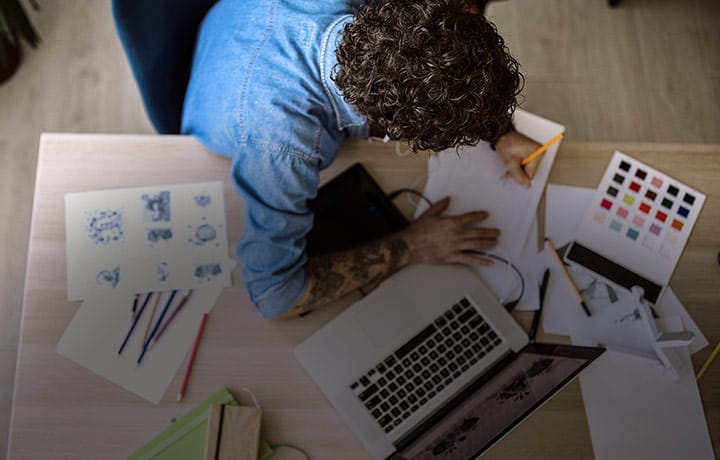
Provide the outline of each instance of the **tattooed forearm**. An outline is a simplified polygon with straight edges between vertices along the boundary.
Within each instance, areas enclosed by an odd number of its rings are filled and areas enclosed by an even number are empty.
[[[304,310],[308,308],[333,301],[354,290],[385,277],[395,271],[407,262],[408,245],[400,236],[392,236],[348,251],[310,258],[307,265],[308,279],[308,289],[296,307]]]

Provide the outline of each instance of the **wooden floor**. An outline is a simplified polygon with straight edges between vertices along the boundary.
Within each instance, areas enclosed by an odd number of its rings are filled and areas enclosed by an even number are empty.
[[[568,140],[703,143],[720,143],[720,3],[716,0],[626,0],[616,9],[608,8],[603,0],[509,0],[490,5],[488,12],[522,66],[526,79],[523,108],[566,124]],[[0,88],[0,261],[0,338],[0,452],[4,453],[10,417],[29,223],[30,219],[38,140],[41,132],[152,133],[115,32],[108,1],[78,0],[71,2],[41,2],[42,10],[32,15],[43,41],[37,51],[27,51],[25,62],[13,79]]]

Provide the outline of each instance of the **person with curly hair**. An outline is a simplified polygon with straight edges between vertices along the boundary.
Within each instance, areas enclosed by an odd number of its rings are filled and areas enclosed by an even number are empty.
[[[355,6],[346,0],[221,0],[209,11],[199,31],[191,76],[184,103],[182,131],[197,137],[208,149],[230,157],[232,179],[246,203],[246,226],[237,247],[243,282],[263,318],[299,315],[385,277],[411,263],[455,263],[487,266],[493,261],[467,251],[488,249],[496,244],[501,230],[478,226],[488,215],[482,210],[451,216],[444,215],[450,198],[439,201],[403,231],[362,246],[327,255],[307,256],[305,239],[314,222],[307,203],[317,195],[320,171],[332,163],[342,142],[375,136],[406,142],[413,151],[436,151],[489,141],[508,168],[507,174],[522,185],[529,186],[539,160],[521,168],[520,160],[540,145],[514,131],[511,120],[523,82],[519,69],[494,25],[481,14],[481,7],[467,0],[373,0]]]

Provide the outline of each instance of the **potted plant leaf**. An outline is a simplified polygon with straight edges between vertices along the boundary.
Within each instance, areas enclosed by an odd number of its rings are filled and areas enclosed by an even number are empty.
[[[22,54],[21,47],[21,39],[35,49],[39,41],[39,37],[27,15],[26,11],[19,0],[0,0],[0,83],[2,83],[11,77],[17,69],[21,61]],[[39,9],[39,5],[36,0],[28,0],[34,10]]]

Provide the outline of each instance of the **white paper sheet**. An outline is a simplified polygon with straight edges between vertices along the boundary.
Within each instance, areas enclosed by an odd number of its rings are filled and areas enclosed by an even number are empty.
[[[579,376],[582,394],[596,460],[636,460],[640,459],[667,460],[687,459],[700,460],[711,460],[715,458],[696,381],[692,369],[689,352],[684,353],[685,367],[689,371],[682,374],[679,382],[671,378],[660,364],[637,356],[607,350]],[[679,318],[672,324],[665,324],[670,330],[681,327]]]
[[[520,311],[539,310],[539,285],[542,274],[546,266],[542,257],[537,250],[537,242],[538,224],[536,218],[532,224],[521,256],[510,261],[520,271],[524,282],[524,291],[515,308]],[[522,291],[522,285],[517,273],[506,263],[496,261],[493,266],[479,266],[475,269],[501,303],[516,299]]]
[[[584,211],[594,197],[595,189],[548,184],[546,192],[546,204],[545,233],[556,245],[560,249],[570,242],[584,215]],[[569,283],[556,263],[550,256],[546,255],[546,263],[551,265],[551,273],[542,316],[544,332],[562,335],[570,335],[567,318],[581,312]],[[611,304],[630,294],[627,291],[610,286],[581,269],[569,267],[568,270],[583,294],[583,298],[592,312]],[[674,293],[671,288],[667,288],[656,304],[655,309],[660,317],[681,316],[685,328],[695,333],[690,349],[693,354],[708,345],[707,340],[700,329]]]
[[[158,404],[191,347],[203,314],[210,311],[221,293],[222,287],[212,287],[194,290],[184,307],[177,314],[157,342],[150,347],[139,366],[136,362],[142,349],[142,342],[151,314],[154,298],[151,298],[122,354],[117,353],[131,325],[132,297],[117,294],[91,298],[84,301],[70,323],[57,346],[58,353],[99,375],[153,403]],[[164,292],[154,317],[154,323],[158,319],[171,292]],[[172,305],[177,305],[180,299],[179,291]]]
[[[481,143],[476,146],[461,148],[457,153],[455,149],[445,150],[429,158],[428,177],[424,193],[433,202],[448,196],[452,198],[447,214],[458,214],[480,209],[489,211],[489,217],[481,225],[502,229],[499,244],[494,250],[497,254],[514,259],[520,258],[532,225],[536,218],[536,211],[560,143],[553,144],[544,155],[529,190],[509,179],[500,179],[506,170],[496,153],[492,151],[487,143]],[[540,143],[544,143],[565,130],[563,126],[521,110],[516,110],[514,122],[517,130]],[[417,216],[425,210],[426,206],[421,204],[418,208]]]
[[[115,293],[130,294],[160,290],[199,288],[209,286],[228,287],[230,283],[226,219],[222,182],[196,183],[74,193],[68,193],[65,197],[68,300],[77,300]]]

